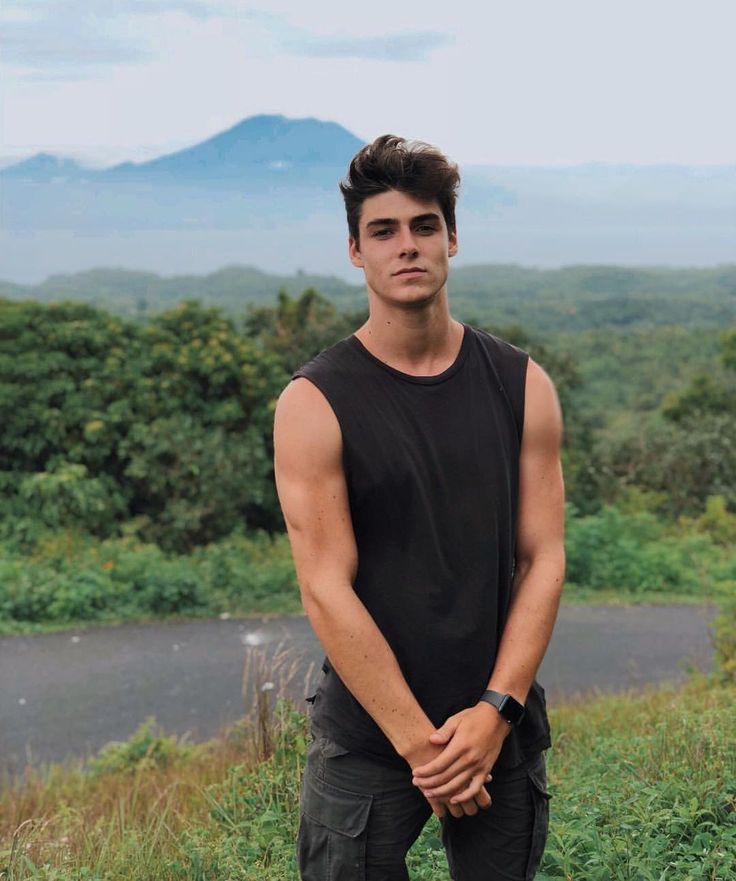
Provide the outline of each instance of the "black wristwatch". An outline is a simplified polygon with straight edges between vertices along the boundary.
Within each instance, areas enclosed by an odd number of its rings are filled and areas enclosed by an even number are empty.
[[[503,694],[493,690],[486,690],[480,699],[490,704],[496,708],[504,719],[514,726],[518,726],[521,722],[525,713],[525,707],[509,694]]]

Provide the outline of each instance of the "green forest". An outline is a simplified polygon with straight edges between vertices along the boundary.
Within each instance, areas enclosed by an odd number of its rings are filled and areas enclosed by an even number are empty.
[[[164,615],[298,611],[299,598],[273,479],[272,420],[275,401],[297,366],[358,327],[366,317],[365,301],[331,288],[334,300],[312,287],[291,294],[285,284],[269,298],[241,294],[239,307],[220,290],[220,306],[203,296],[157,309],[127,309],[111,283],[101,286],[96,306],[83,274],[78,299],[43,302],[11,298],[0,300],[0,625],[4,632]],[[635,270],[607,267],[579,267],[545,272],[514,267],[461,268],[451,277],[450,298],[452,314],[528,350],[555,380],[565,415],[564,465],[567,499],[568,597],[629,601],[644,598],[699,600],[733,593],[736,572],[736,266],[705,270]]]
[[[548,274],[538,292],[512,291],[527,270],[492,267],[495,283],[508,274],[506,301],[470,287],[450,294],[452,314],[525,348],[554,378],[565,416],[567,602],[715,602],[721,610],[713,625],[714,667],[709,675],[693,673],[685,685],[571,701],[549,709],[555,738],[548,765],[553,814],[539,881],[727,880],[736,869],[736,770],[732,745],[736,670],[736,271],[573,269]],[[358,327],[366,317],[365,300],[331,297],[313,287],[271,286],[270,293],[217,304],[204,295],[144,308],[141,296],[119,297],[112,286],[95,297],[70,289],[43,302],[9,293],[0,306],[0,634],[167,617],[298,612],[299,594],[273,480],[272,424],[275,401],[297,366]],[[296,877],[294,844],[299,816],[299,783],[308,741],[307,718],[285,701],[271,707],[260,691],[256,716],[247,716],[204,744],[165,734],[151,718],[126,741],[109,743],[95,758],[35,769],[0,787],[0,877],[13,881],[119,881],[125,879],[288,881]],[[411,881],[450,881],[437,821],[432,817],[407,857]],[[618,279],[629,287],[615,298],[601,292]]]

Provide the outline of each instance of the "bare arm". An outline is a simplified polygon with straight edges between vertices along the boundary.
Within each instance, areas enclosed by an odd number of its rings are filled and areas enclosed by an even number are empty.
[[[564,490],[560,459],[562,420],[558,399],[552,381],[537,364],[530,360],[526,379],[524,427],[520,460],[519,508],[517,528],[516,564],[511,605],[488,688],[514,696],[519,702],[524,703],[549,642],[557,615],[564,576]],[[476,794],[497,758],[510,726],[491,705],[482,702],[453,716],[431,738],[433,742],[447,744],[444,753],[432,762],[415,769],[415,781],[427,795],[464,800]]]
[[[562,420],[555,390],[546,373],[534,362],[530,360],[526,391],[525,423],[520,463],[519,509],[517,530],[516,563],[511,606],[488,688],[512,694],[522,704],[525,700],[549,643],[557,615],[563,585],[565,565],[564,546],[564,490],[560,458]]]
[[[428,740],[435,728],[419,705],[404,678],[393,652],[353,588],[357,567],[357,553],[342,462],[342,438],[337,418],[321,392],[307,378],[297,378],[283,391],[276,408],[274,434],[276,484],[289,535],[304,609],[329,659],[345,685],[377,723],[399,754],[411,761],[426,761],[439,752]]]

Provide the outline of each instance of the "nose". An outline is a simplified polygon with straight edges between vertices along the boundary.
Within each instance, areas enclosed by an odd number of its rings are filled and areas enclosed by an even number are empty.
[[[413,232],[409,229],[405,229],[401,234],[399,241],[400,251],[400,256],[405,257],[403,256],[413,257],[417,256],[418,252]]]

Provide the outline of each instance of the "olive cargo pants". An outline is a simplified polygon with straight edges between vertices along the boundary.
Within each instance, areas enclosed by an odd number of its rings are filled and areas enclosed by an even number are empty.
[[[310,746],[302,785],[297,853],[302,881],[409,881],[404,858],[432,813],[422,793],[411,782],[411,773],[363,755],[353,754],[325,735],[315,732],[315,740]],[[495,770],[492,782],[486,785],[493,801],[490,809],[456,819],[448,814],[442,821],[442,836],[453,881],[532,881],[539,866],[547,837],[549,816],[544,753],[539,754],[513,770]]]

